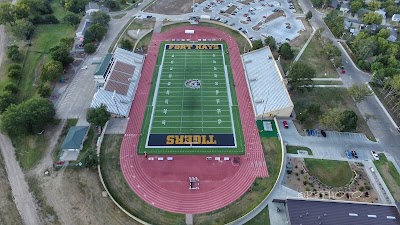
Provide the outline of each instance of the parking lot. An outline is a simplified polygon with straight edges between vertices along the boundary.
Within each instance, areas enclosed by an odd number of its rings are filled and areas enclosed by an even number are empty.
[[[326,137],[320,136],[308,136],[305,134],[300,135],[291,120],[287,120],[289,127],[284,129],[283,121],[279,121],[279,126],[283,139],[288,145],[295,146],[305,146],[311,149],[314,157],[320,158],[338,160],[344,160],[348,159],[345,153],[345,150],[356,151],[358,156],[358,160],[363,160],[372,159],[371,151],[375,151],[379,152],[383,151],[379,143],[371,142],[364,134],[344,132],[326,131]],[[354,158],[349,160],[355,160]]]
[[[219,21],[224,24],[232,26],[244,33],[251,39],[263,39],[268,36],[273,36],[278,44],[288,42],[299,36],[299,32],[306,29],[305,28],[301,20],[296,19],[295,10],[293,4],[289,2],[290,0],[272,1],[274,0],[260,0],[255,2],[247,0],[243,1],[233,0],[208,0],[200,4],[195,4],[195,14],[208,16],[213,20]]]

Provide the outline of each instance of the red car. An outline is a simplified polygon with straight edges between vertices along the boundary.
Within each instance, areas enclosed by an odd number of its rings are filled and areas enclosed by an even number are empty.
[[[286,129],[290,128],[289,127],[288,123],[286,122],[288,121],[283,121],[283,124]]]

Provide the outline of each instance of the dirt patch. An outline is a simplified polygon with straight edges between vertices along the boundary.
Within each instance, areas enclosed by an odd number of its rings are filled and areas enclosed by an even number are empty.
[[[43,65],[45,61],[45,57],[41,57],[41,58],[35,70],[35,78],[33,84],[33,86],[38,86],[40,82],[40,73]]]
[[[81,64],[83,60],[81,59],[75,59],[72,64],[73,67],[77,67]]]
[[[297,37],[290,41],[290,45],[295,49],[299,49],[300,50],[304,45],[308,39],[311,35],[312,31],[312,28],[309,23],[305,18],[299,18],[302,22],[305,28],[305,30],[300,30],[299,33],[301,35]]]
[[[193,1],[181,0],[157,0],[152,4],[144,10],[145,12],[158,13],[168,15],[176,15],[188,13],[192,12]],[[200,3],[204,2],[204,0],[194,0],[194,3]]]
[[[277,18],[283,16],[281,17],[286,17],[286,16],[284,12],[284,11],[279,10],[278,12],[274,12],[274,13],[266,17],[268,18],[265,19],[265,23],[269,22]]]
[[[237,7],[236,5],[232,5],[232,7],[231,5],[225,13],[227,14],[231,14]]]
[[[293,168],[292,174],[285,174],[284,181],[284,185],[285,185],[301,193],[303,193],[304,197],[311,198],[320,199],[343,200],[350,201],[375,203],[379,202],[377,193],[371,184],[369,179],[363,167],[359,163],[358,165],[351,163],[350,167],[357,175],[353,182],[347,187],[341,187],[335,188],[329,187],[321,183],[314,177],[309,175],[303,168],[306,168],[303,158],[289,158]]]
[[[255,3],[254,0],[246,0],[242,1],[237,1],[239,2],[246,5],[250,5],[251,3]]]
[[[0,200],[1,198],[0,205],[0,224],[9,224],[22,225],[22,220],[19,214],[15,204],[14,204],[10,186],[9,181],[7,177],[7,173],[6,173],[2,156],[0,155]]]
[[[98,177],[97,170],[83,169],[79,170],[67,169],[69,170],[51,171],[51,176],[41,177],[37,177],[40,181],[43,192],[46,193],[46,199],[49,205],[51,205],[57,213],[60,220],[61,224],[108,224],[139,224],[127,216],[115,206],[111,200],[107,197],[103,197],[103,189]]]

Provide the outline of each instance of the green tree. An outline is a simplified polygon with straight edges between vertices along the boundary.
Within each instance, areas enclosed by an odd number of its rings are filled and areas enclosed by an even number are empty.
[[[93,24],[98,24],[102,26],[107,27],[109,23],[110,19],[110,16],[106,13],[102,11],[99,11],[91,13],[91,20]]]
[[[305,18],[308,20],[310,20],[312,17],[312,12],[310,11],[308,11]]]
[[[327,15],[324,19],[327,25],[330,29],[334,36],[339,37],[343,34],[344,30],[344,26],[343,17],[339,16],[338,11],[336,10],[334,10],[327,14]]]
[[[98,126],[104,126],[105,124],[109,119],[111,115],[110,114],[107,110],[107,106],[103,104],[99,106],[100,107],[90,109],[87,115],[87,121],[92,124]]]
[[[15,24],[16,19],[15,10],[15,6],[8,2],[4,2],[6,3],[0,3],[0,24],[5,24],[7,23],[12,26]]]
[[[9,107],[11,104],[15,104],[17,99],[16,100],[16,95],[15,95],[8,91],[3,91],[1,92],[0,93],[0,114],[4,112],[8,106]]]
[[[363,21],[366,24],[381,24],[382,22],[382,16],[376,13],[372,12],[367,12],[369,13],[364,14]]]
[[[290,85],[293,90],[302,90],[308,87],[302,87],[305,86],[312,85],[313,83],[312,78],[314,78],[316,73],[314,69],[310,66],[307,64],[303,62],[295,62],[290,69],[288,75],[288,80]]]
[[[254,50],[262,48],[263,46],[262,40],[256,40],[252,42],[253,46],[252,50]]]
[[[276,42],[274,38],[275,37],[269,36],[267,36],[265,40],[265,44],[267,47],[268,45],[272,52],[273,51],[277,49]]]
[[[285,43],[281,45],[278,52],[279,52],[279,54],[284,58],[282,59],[288,60],[293,59],[294,55],[293,50],[292,50],[290,45],[291,44]]]
[[[18,87],[14,84],[15,83],[9,82],[5,84],[3,88],[4,91],[11,92],[13,94],[17,94],[19,90],[18,91]]]
[[[326,52],[329,58],[330,59],[335,57],[336,56],[341,56],[341,52],[340,49],[331,43],[326,44],[324,47],[323,46],[325,52]]]
[[[76,14],[71,12],[67,12],[64,17],[63,20],[63,21],[72,25],[73,26],[75,26],[79,24],[80,22],[80,16]]]
[[[65,67],[74,61],[74,59],[70,54],[70,47],[65,44],[60,43],[60,44],[53,47],[49,50],[51,58],[56,61],[60,61],[64,67]]]
[[[58,79],[59,79],[63,72],[63,66],[61,62],[59,61],[54,60],[50,60],[42,66],[41,70],[40,75],[41,80],[45,82],[48,81],[52,81]]]
[[[85,6],[88,2],[87,0],[64,0],[64,8],[69,11],[76,13],[79,13],[84,10]]]
[[[41,97],[46,98],[50,97],[52,92],[51,88],[46,85],[42,84],[37,88],[37,92]]]
[[[342,116],[341,111],[337,108],[331,108],[320,116],[319,119],[320,124],[325,128],[330,129],[337,130],[335,131],[340,131],[344,128],[341,122],[342,118]]]
[[[341,121],[342,127],[343,127],[341,131],[352,131],[356,129],[357,127],[357,123],[358,117],[356,113],[353,111],[347,110],[343,112],[342,111],[341,117]]]
[[[86,33],[89,33],[92,38],[97,41],[101,41],[104,36],[105,36],[107,32],[107,28],[99,24],[93,24],[85,33],[85,39],[86,37]]]
[[[21,65],[14,63],[12,64],[10,64],[7,68],[7,72],[10,72],[12,70],[21,70],[22,69]]]
[[[11,45],[7,47],[7,57],[13,61],[13,62],[17,62],[21,61],[23,56],[22,57],[22,53],[19,51],[19,47],[16,45]]]
[[[18,2],[15,6],[14,9],[14,13],[16,18],[19,19],[25,19],[29,17],[30,11],[30,7],[26,4],[22,2]]]
[[[24,19],[19,19],[21,20],[16,20],[15,24],[11,27],[11,31],[12,31],[14,35],[22,40],[29,40],[31,37],[33,33],[35,28],[33,24],[31,22]]]
[[[361,1],[352,1],[350,4],[350,9],[352,13],[357,13],[363,6],[363,2]]]
[[[22,77],[22,73],[20,69],[13,69],[9,71],[8,70],[7,76],[13,79],[17,79],[16,80],[21,78]]]
[[[356,102],[360,102],[364,100],[367,96],[371,96],[373,93],[373,91],[369,89],[367,84],[365,84],[361,86],[359,86],[355,84],[353,84],[348,90],[350,95],[354,98]]]
[[[84,46],[84,50],[86,53],[91,54],[95,52],[96,50],[96,46],[92,43],[86,43]]]
[[[131,51],[132,51],[133,47],[133,46],[132,42],[127,39],[123,38],[125,39],[122,39],[120,43],[120,47],[126,50]]]
[[[3,113],[1,117],[0,123],[0,127],[3,131],[9,135],[17,135],[34,134],[39,132],[45,128],[50,121],[52,121],[55,115],[55,110],[53,104],[48,100],[40,98],[33,98],[16,105],[10,105]]]
[[[398,7],[397,7],[393,5],[389,5],[391,6],[387,6],[385,9],[387,18],[388,17],[391,17],[396,13],[399,11]]]
[[[384,39],[387,39],[390,35],[390,30],[386,29],[382,29],[375,35]]]
[[[312,3],[314,7],[321,7],[323,3],[323,1],[321,0],[311,0]]]
[[[376,11],[376,10],[380,9],[381,5],[381,2],[379,1],[374,0],[372,1],[368,4],[368,9],[372,11]]]

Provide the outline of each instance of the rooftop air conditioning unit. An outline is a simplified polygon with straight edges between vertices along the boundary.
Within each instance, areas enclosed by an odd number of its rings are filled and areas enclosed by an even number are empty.
[[[251,78],[250,81],[257,81],[257,77],[253,78]]]
[[[254,102],[259,103],[263,103],[265,101],[263,100],[257,100]]]
[[[253,60],[248,60],[243,63],[251,63],[252,61]]]

